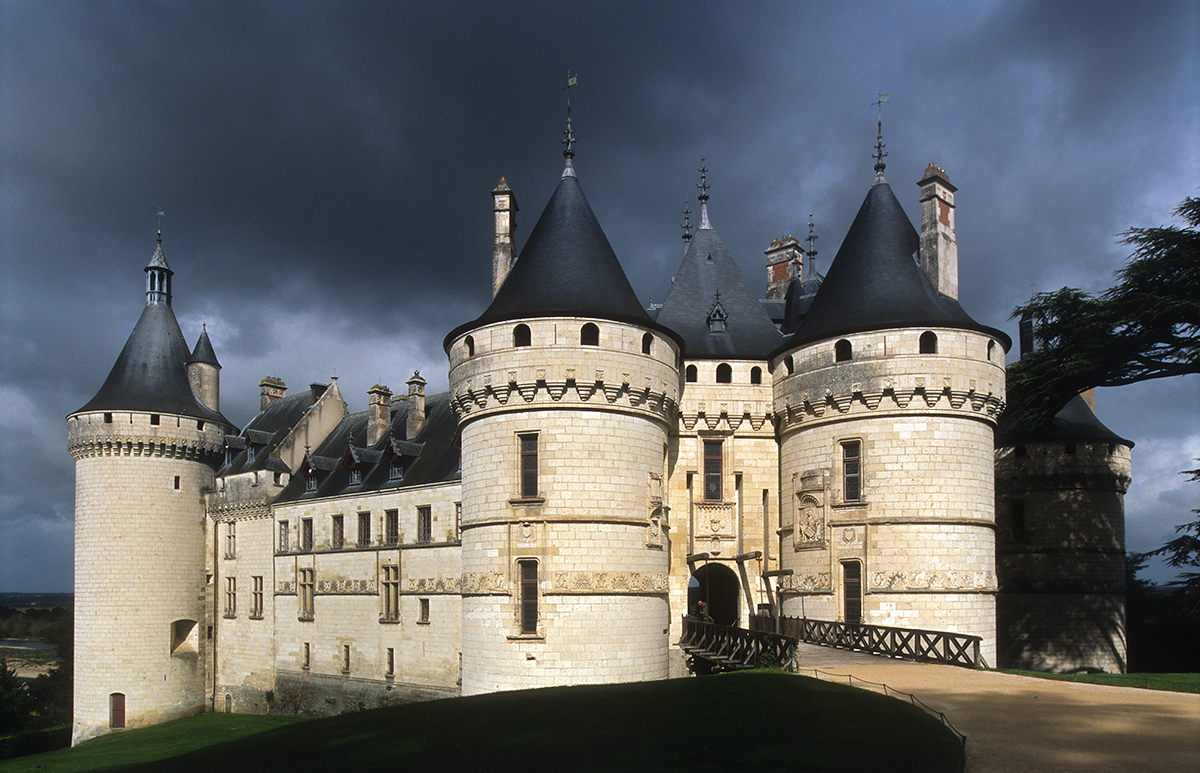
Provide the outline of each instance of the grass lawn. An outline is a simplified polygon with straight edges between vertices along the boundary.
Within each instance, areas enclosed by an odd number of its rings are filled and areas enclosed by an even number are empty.
[[[1200,673],[1161,673],[1103,674],[1060,674],[1006,669],[1002,672],[1049,679],[1129,687],[1181,692],[1200,693]]]
[[[74,749],[0,762],[0,773],[43,770],[53,772],[116,770],[185,772],[395,770],[491,771],[534,769],[556,771],[818,771],[841,772],[870,770],[931,773],[954,770],[960,749],[956,737],[933,717],[893,698],[805,677],[764,671],[621,685],[582,686],[499,693],[390,707],[317,720],[212,714],[97,739]]]

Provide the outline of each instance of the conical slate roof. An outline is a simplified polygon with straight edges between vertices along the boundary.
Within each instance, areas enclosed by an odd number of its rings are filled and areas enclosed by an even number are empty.
[[[1002,414],[998,423],[995,442],[998,447],[1013,445],[1019,443],[1058,440],[1098,440],[1117,443],[1133,448],[1134,442],[1119,436],[1100,421],[1085,399],[1080,395],[1075,395],[1054,417],[1048,426],[1039,428],[1015,427],[1008,421],[1012,415],[1008,413]]]
[[[220,364],[216,356],[206,329],[202,332],[194,348],[190,357],[187,361],[189,363],[201,363],[210,364],[220,368]]]
[[[174,414],[230,424],[222,415],[202,405],[196,398],[191,388],[186,369],[190,354],[171,307],[160,303],[146,306],[100,391],[76,413],[103,411],[132,411]]]
[[[522,251],[488,309],[478,319],[454,329],[445,339],[446,347],[463,331],[491,323],[533,317],[581,316],[627,322],[657,328],[638,300],[590,206],[572,170],[568,167],[544,211],[530,234]]]
[[[948,327],[980,331],[1001,340],[1007,349],[1011,342],[1006,334],[975,322],[955,300],[938,293],[913,257],[919,247],[919,237],[887,182],[877,182],[870,190],[803,320],[793,336],[777,353],[813,341],[865,331],[907,327]]]
[[[656,317],[658,323],[678,332],[684,339],[688,356],[699,358],[708,357],[762,359],[781,344],[782,339],[762,304],[748,288],[740,269],[714,229],[701,227],[692,237],[669,291]],[[709,328],[708,315],[718,301],[727,315],[723,331],[715,332]]]

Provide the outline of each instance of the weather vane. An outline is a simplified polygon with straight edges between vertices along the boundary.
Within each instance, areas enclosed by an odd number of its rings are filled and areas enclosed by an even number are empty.
[[[701,192],[698,198],[701,205],[701,220],[699,228],[704,229],[710,229],[707,210],[707,202],[709,198],[708,191],[710,188],[706,180],[707,170],[704,156],[702,156],[699,171],[701,175],[701,182],[696,186]]]
[[[570,167],[570,161],[575,155],[573,148],[575,140],[573,132],[571,117],[570,88],[577,85],[577,74],[573,75],[568,71],[567,85],[563,88],[567,93],[567,124],[562,142],[565,147],[564,152],[564,156],[568,161],[568,167]]]
[[[682,239],[685,241],[685,244],[690,242],[692,235],[690,220],[690,206],[688,200],[685,199],[683,212],[684,218]]]
[[[157,212],[158,224],[157,229],[159,237],[159,241],[161,242],[161,222],[163,217],[165,217],[165,213],[164,209],[159,205]]]
[[[888,154],[883,150],[886,146],[882,139],[882,104],[890,102],[890,93],[878,92],[878,97],[877,102],[873,103],[878,109],[878,132],[876,150],[874,155],[876,162],[874,169],[876,173],[876,181],[880,182],[884,180],[883,173],[887,165],[882,161]]]

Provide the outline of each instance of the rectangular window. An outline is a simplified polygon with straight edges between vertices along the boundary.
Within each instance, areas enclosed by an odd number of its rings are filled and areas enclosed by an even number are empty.
[[[315,475],[307,475],[305,483],[305,491],[310,493],[316,491],[318,486],[318,482]]]
[[[358,515],[358,541],[357,543],[359,547],[369,547],[371,538],[371,521],[369,512],[360,512]]]
[[[264,613],[264,580],[263,576],[253,576],[252,579],[253,586],[252,591],[252,607],[250,615],[252,618],[261,619]]]
[[[538,434],[524,434],[519,436],[520,442],[520,465],[521,475],[520,494],[522,498],[538,498]]]
[[[307,671],[310,667],[311,661],[311,651],[309,642],[304,642],[302,646],[301,661],[301,668]]]
[[[419,506],[417,509],[417,543],[428,543],[432,541],[432,529],[431,506]]]
[[[300,549],[304,551],[311,551],[313,546],[313,518],[304,518],[301,522],[301,542]]]
[[[289,522],[285,520],[278,521],[278,552],[287,552],[289,549],[289,539],[290,531]]]
[[[1010,532],[1011,540],[1016,543],[1023,543],[1027,541],[1025,514],[1025,501],[1019,499],[1010,501]]]
[[[399,597],[399,566],[386,565],[382,567],[383,577],[382,583],[383,595],[383,610],[382,621],[397,621],[399,617],[398,601]]]
[[[226,523],[225,530],[225,558],[231,559],[236,557],[236,526],[235,522],[231,521]]]
[[[857,625],[861,623],[862,611],[861,578],[861,564],[856,561],[846,561],[841,563],[843,568],[844,622],[848,624]]]
[[[348,481],[350,485],[354,485],[361,484],[362,480],[362,476],[361,469],[356,467],[349,470]]]
[[[395,672],[395,663],[394,648],[388,647],[386,650],[386,667],[385,676],[390,678],[394,676]]]
[[[349,674],[351,669],[351,648],[349,644],[342,644],[343,665],[342,670],[344,674]]]
[[[331,542],[331,547],[335,549],[339,549],[344,547],[344,518],[342,514],[332,515]]]
[[[461,541],[461,528],[462,506],[462,502],[455,502],[455,525],[454,523],[455,533],[454,531],[456,541]]]
[[[419,609],[418,624],[430,624],[430,604],[429,599],[419,599]]]
[[[386,537],[385,544],[390,545],[395,545],[399,544],[399,524],[398,511],[393,509],[385,511],[385,533]]]
[[[226,577],[226,590],[224,615],[227,619],[236,617],[236,577]]]
[[[710,501],[721,500],[723,495],[722,486],[723,470],[722,441],[705,440],[703,445],[704,455],[704,499]]]
[[[533,560],[523,560],[518,562],[520,569],[520,587],[521,597],[520,620],[520,633],[525,634],[536,634],[538,630],[538,569],[537,562]]]
[[[861,496],[862,473],[861,468],[861,443],[857,441],[849,441],[841,444],[842,450],[843,480],[843,502],[860,502]]]
[[[299,620],[313,620],[315,616],[314,600],[315,592],[315,569],[299,569]]]
[[[160,414],[151,414],[149,420],[150,425],[156,426],[160,425]]]
[[[173,486],[176,491],[181,490],[181,480],[180,476],[174,476]]]

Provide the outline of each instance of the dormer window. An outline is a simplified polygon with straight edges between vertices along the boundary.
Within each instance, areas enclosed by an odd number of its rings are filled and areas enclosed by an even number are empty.
[[[719,293],[718,299],[710,311],[706,320],[710,333],[718,333],[725,332],[728,315],[719,301]]]
[[[400,458],[396,458],[390,463],[389,470],[389,481],[400,481],[403,477],[403,469]]]
[[[312,474],[306,475],[305,489],[306,493],[316,492],[318,484],[316,476]]]
[[[362,483],[362,473],[360,468],[353,468],[349,470],[349,485],[357,485]]]

